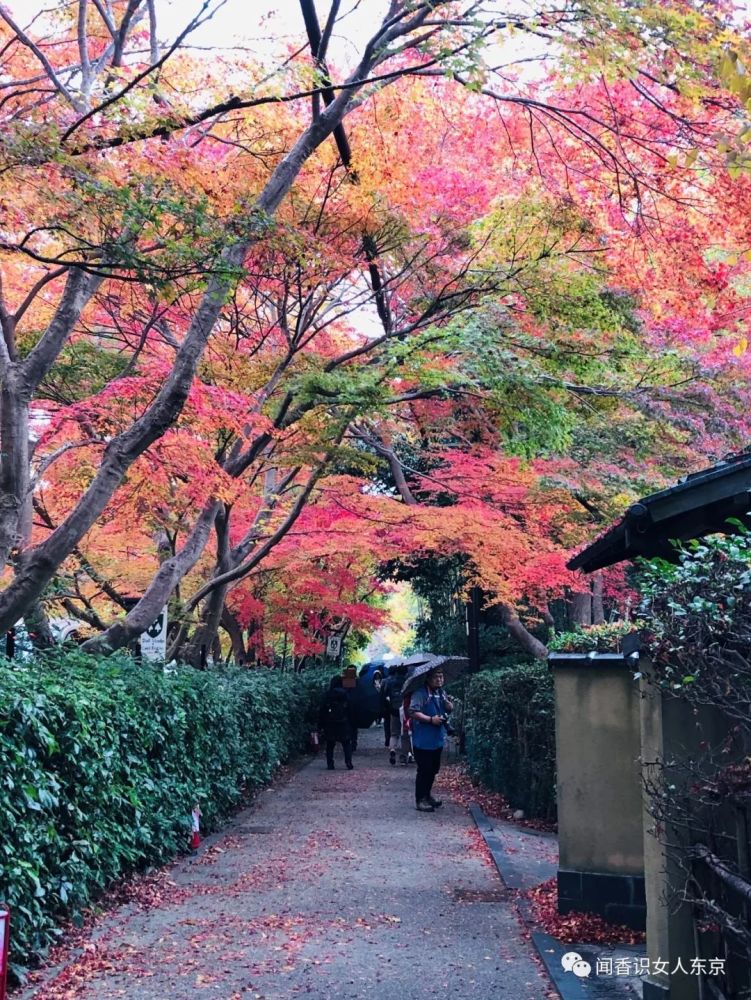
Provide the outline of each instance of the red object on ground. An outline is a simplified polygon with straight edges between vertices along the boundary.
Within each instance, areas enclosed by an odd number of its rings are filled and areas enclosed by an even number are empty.
[[[196,852],[200,844],[200,819],[202,814],[199,803],[196,802],[193,808],[191,816],[191,829],[190,847],[192,852]]]
[[[0,1000],[5,1000],[6,994],[8,959],[8,953],[10,926],[10,912],[8,908],[5,904],[0,904]]]

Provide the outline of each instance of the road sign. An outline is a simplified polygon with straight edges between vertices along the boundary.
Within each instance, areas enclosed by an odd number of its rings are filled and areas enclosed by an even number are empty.
[[[326,652],[329,657],[336,658],[340,655],[341,649],[341,636],[335,635],[330,635],[327,640]]]
[[[5,1000],[6,994],[8,959],[9,933],[10,931],[10,913],[8,907],[4,904],[0,904],[0,1000]]]
[[[166,658],[167,638],[167,606],[165,606],[159,616],[140,637],[141,654],[144,659],[162,661]]]

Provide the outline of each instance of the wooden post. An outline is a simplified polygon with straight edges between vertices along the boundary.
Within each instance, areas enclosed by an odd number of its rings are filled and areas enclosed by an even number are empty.
[[[480,668],[479,620],[481,601],[481,589],[475,585],[470,591],[470,600],[466,606],[466,623],[469,665],[469,673],[476,673]]]

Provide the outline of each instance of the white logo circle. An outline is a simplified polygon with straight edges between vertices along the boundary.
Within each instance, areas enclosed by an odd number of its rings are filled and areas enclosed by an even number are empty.
[[[575,964],[582,961],[582,957],[576,952],[568,952],[562,956],[561,961],[564,970],[568,972],[572,971]]]
[[[591,966],[587,961],[580,959],[573,966],[571,971],[579,978],[585,978],[589,976],[591,972]]]

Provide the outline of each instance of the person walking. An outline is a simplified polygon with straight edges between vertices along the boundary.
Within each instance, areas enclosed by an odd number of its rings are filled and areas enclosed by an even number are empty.
[[[372,684],[377,696],[379,714],[374,720],[376,726],[380,726],[382,720],[381,707],[381,690],[383,682],[383,673],[378,669],[373,672],[372,680]]]
[[[386,749],[390,748],[391,726],[391,713],[388,695],[389,680],[392,674],[393,668],[388,668],[386,676],[382,682],[380,689],[380,709],[383,720],[384,740],[384,744]]]
[[[433,782],[440,769],[441,758],[445,737],[446,716],[453,710],[453,703],[443,692],[444,675],[442,668],[436,667],[425,675],[425,684],[412,693],[409,706],[409,715],[412,721],[412,738],[415,761],[417,766],[415,788],[416,810],[426,812],[433,812],[442,805],[442,800],[432,797]]]
[[[408,670],[405,665],[393,665],[389,671],[389,675],[383,685],[384,698],[390,721],[389,734],[389,761],[392,766],[396,766],[397,749],[400,753],[401,763],[407,765],[407,756],[402,743],[402,721],[400,715],[400,709],[402,705],[402,688]]]
[[[322,702],[319,714],[319,727],[324,734],[326,742],[326,754],[327,768],[331,770],[335,769],[334,758],[334,751],[337,741],[342,744],[346,768],[352,771],[352,734],[355,729],[354,715],[351,703],[344,688],[341,674],[331,678],[329,689]]]
[[[412,723],[409,713],[410,694],[404,695],[404,688],[402,688],[402,703],[400,707],[401,739],[401,763],[410,765],[414,763],[412,739]]]
[[[343,689],[345,693],[349,704],[350,734],[351,748],[353,752],[357,752],[359,731],[358,721],[358,703],[359,699],[357,671],[355,665],[349,665],[345,670],[343,674]],[[344,685],[344,677],[347,676],[348,684]]]

